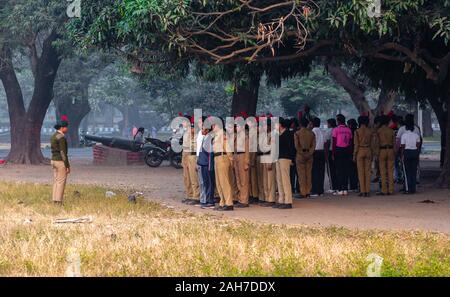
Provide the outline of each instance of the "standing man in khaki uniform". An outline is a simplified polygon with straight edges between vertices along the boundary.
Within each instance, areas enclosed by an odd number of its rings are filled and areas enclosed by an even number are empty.
[[[197,167],[196,142],[196,138],[194,134],[194,124],[191,117],[191,125],[186,125],[187,131],[184,133],[191,133],[185,137],[184,136],[183,147],[182,159],[183,173],[183,178],[186,191],[186,199],[182,202],[191,205],[195,205],[200,204],[200,192],[198,176]]]
[[[254,204],[258,203],[258,198],[259,194],[258,189],[258,184],[257,163],[257,152],[252,151],[254,152],[250,152],[250,191],[249,196],[250,194],[249,203]],[[250,129],[258,129],[258,122],[251,121],[248,123]]]
[[[68,155],[68,148],[67,141],[65,135],[68,131],[68,121],[61,121],[53,127],[57,130],[51,138],[51,147],[52,157],[51,164],[53,169],[54,177],[52,199],[54,203],[59,204],[63,203],[64,192],[68,174],[70,173],[70,165]]]
[[[278,151],[279,149],[278,159],[276,163],[276,174],[278,191],[279,195],[278,198],[278,202],[272,206],[273,208],[284,209],[292,209],[292,191],[290,175],[290,168],[295,158],[295,149],[294,138],[293,134],[289,129],[289,121],[284,119],[280,119],[279,127],[277,127],[279,131],[279,144]]]
[[[355,131],[354,138],[354,152],[353,159],[357,164],[358,175],[360,187],[360,192],[358,196],[363,197],[370,197],[371,166],[372,162],[372,147],[373,131],[368,127],[369,123],[369,118],[366,116],[361,116],[358,118],[359,128]]]
[[[274,205],[276,201],[276,164],[271,162],[273,157],[271,156],[272,150],[268,150],[270,151],[263,152],[261,158],[262,163],[261,165],[262,175],[262,179],[264,195],[264,201],[260,205],[264,207],[270,207]],[[268,125],[265,132],[265,139],[267,139],[267,143],[270,147],[272,144],[272,139],[271,134],[272,136],[271,125],[270,120],[267,121]]]
[[[384,115],[380,119],[380,127],[377,131],[378,155],[379,165],[382,185],[381,188],[381,192],[377,195],[389,195],[394,194],[394,172],[395,154],[394,147],[396,139],[394,130],[388,127],[390,121],[389,117]]]
[[[257,165],[257,153],[255,152],[250,152],[250,203],[258,203],[258,198],[259,194],[258,190],[258,186]]]
[[[250,162],[249,143],[249,139],[247,131],[245,130],[245,126],[237,125],[234,146],[235,144],[235,148],[234,165],[233,163],[235,177],[238,190],[238,202],[233,206],[239,208],[249,207],[250,180]]]
[[[234,209],[233,204],[233,198],[234,190],[232,187],[232,183],[233,154],[228,149],[228,141],[225,133],[222,126],[217,125],[213,125],[214,136],[213,145],[215,168],[215,175],[216,187],[220,198],[219,207],[216,208],[216,210],[221,211],[231,211]]]
[[[315,137],[314,133],[307,128],[309,123],[307,119],[304,116],[301,120],[301,129],[295,133],[294,137],[295,147],[297,152],[296,156],[297,170],[299,175],[300,185],[300,192],[302,197],[306,198],[310,197],[312,186],[312,172],[313,156],[316,144]]]

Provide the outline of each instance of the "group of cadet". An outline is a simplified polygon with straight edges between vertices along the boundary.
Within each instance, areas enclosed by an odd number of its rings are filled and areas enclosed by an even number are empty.
[[[182,164],[186,196],[182,203],[223,211],[230,211],[236,208],[245,208],[252,204],[280,209],[292,209],[293,198],[306,198],[324,196],[324,179],[328,176],[330,188],[327,192],[335,196],[346,196],[351,192],[359,192],[358,196],[370,197],[372,176],[377,176],[373,182],[378,181],[379,187],[378,195],[393,195],[396,181],[403,184],[403,194],[412,194],[416,192],[416,179],[422,140],[420,130],[414,123],[414,115],[408,115],[404,118],[392,114],[377,116],[371,124],[370,118],[364,115],[347,121],[341,113],[336,118],[327,120],[327,130],[321,130],[321,121],[318,117],[303,116],[299,120],[295,118],[287,119],[282,118],[272,127],[270,116],[258,130],[258,138],[264,137],[269,144],[275,132],[278,138],[278,156],[275,162],[270,161],[271,151],[250,152],[248,144],[248,130],[246,130],[246,142],[244,151],[236,151],[236,138],[228,140],[226,130],[231,129],[238,133],[249,126],[222,127],[224,125],[212,125],[210,129],[206,129],[199,120],[201,129],[189,142],[183,143]],[[195,130],[195,124],[191,121],[191,135]],[[226,149],[230,144],[234,148],[232,151]]]

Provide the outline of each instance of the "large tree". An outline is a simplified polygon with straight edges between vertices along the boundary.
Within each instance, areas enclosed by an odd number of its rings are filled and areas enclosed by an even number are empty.
[[[217,1],[190,1],[176,2],[165,0],[124,0],[119,2],[117,12],[111,13],[112,10],[104,10],[91,18],[87,36],[109,46],[119,44],[121,51],[148,63],[161,56],[160,48],[169,49],[183,59],[195,58],[203,63],[235,65],[239,63],[252,63],[251,68],[262,68],[271,80],[277,70],[284,77],[288,76],[284,68],[301,65],[301,61],[317,57],[338,57],[342,59],[370,59],[389,62],[393,65],[401,64],[405,70],[425,73],[425,79],[437,85],[441,84],[447,79],[450,60],[450,50],[447,44],[450,39],[450,22],[448,18],[450,7],[449,0],[383,0],[382,14],[376,18],[369,15],[370,1],[345,0],[341,1],[318,0],[312,1],[239,0]],[[245,84],[248,92],[243,92],[249,100],[256,89],[255,81]],[[303,64],[301,69],[293,69],[292,74],[306,72]],[[390,86],[382,90],[387,94],[393,94]],[[435,50],[438,43],[444,44],[439,51]],[[444,185],[450,185],[450,178],[445,178]],[[450,154],[447,149],[446,159],[450,161]],[[396,80],[397,84],[394,89],[398,88],[401,80]],[[443,100],[440,108],[446,108]],[[392,98],[388,96],[383,100]]]
[[[67,136],[68,140],[68,144],[72,147],[79,147],[79,127],[81,122],[84,118],[91,110],[89,99],[89,87],[92,81],[108,64],[112,63],[112,58],[108,55],[91,53],[88,55],[76,55],[63,61],[57,76],[54,87],[55,91],[54,100],[58,119],[65,115],[69,118],[70,128]]]
[[[45,161],[41,151],[41,144],[40,133],[45,115],[53,97],[53,87],[59,66],[61,62],[61,53],[57,48],[56,43],[60,40],[63,26],[66,21],[66,2],[55,0],[16,0],[14,1],[4,1],[0,9],[0,79],[3,84],[7,98],[11,129],[11,149],[7,159],[13,163],[25,163],[38,164]],[[19,53],[28,57],[34,81],[34,88],[30,103],[26,107],[21,87],[18,81],[15,67],[16,57]]]

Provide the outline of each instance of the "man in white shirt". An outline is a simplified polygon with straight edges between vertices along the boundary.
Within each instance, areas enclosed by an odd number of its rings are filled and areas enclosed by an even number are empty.
[[[198,120],[198,125],[199,131],[196,138],[196,152],[197,160],[199,156],[202,149],[202,146],[205,135],[203,135],[203,119]],[[204,184],[203,177],[201,173],[201,166],[197,164],[197,168],[196,169],[198,173],[198,177],[200,193],[200,201],[205,201],[207,200]]]
[[[405,194],[413,194],[416,192],[417,176],[417,171],[419,160],[421,140],[420,136],[414,132],[414,123],[410,121],[406,123],[406,128],[404,132],[401,137],[401,157],[403,161],[406,178],[405,183]]]
[[[313,156],[312,181],[312,190],[311,197],[315,197],[322,196],[324,192],[325,163],[326,159],[325,142],[325,134],[320,128],[321,123],[319,118],[314,118],[312,121],[313,127],[312,132],[314,133],[316,141],[316,145],[315,150]]]
[[[399,128],[399,129],[396,136],[397,142],[400,146],[401,139],[403,135],[406,131],[406,125],[404,125]],[[422,134],[419,127],[413,124],[414,126],[414,128],[412,132],[418,135],[420,139],[420,143],[422,144]],[[405,117],[405,124],[406,122],[410,123],[414,123],[414,115],[412,114],[407,114]]]

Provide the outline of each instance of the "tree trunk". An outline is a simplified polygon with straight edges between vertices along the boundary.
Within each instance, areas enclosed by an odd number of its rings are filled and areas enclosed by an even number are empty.
[[[443,159],[442,170],[440,175],[436,182],[437,186],[442,187],[440,188],[450,189],[450,130],[450,97],[447,93],[447,101],[445,105],[441,103],[441,114],[445,114],[446,117],[445,122],[440,119],[439,124],[445,124],[445,129],[442,129],[441,125],[441,132],[444,137],[441,137],[442,142],[440,147],[444,146],[441,155],[441,159]],[[444,105],[446,106],[446,111],[444,111]],[[432,105],[433,107],[433,102],[430,102]],[[438,117],[439,119],[439,114]]]
[[[11,50],[5,47],[1,49],[2,61],[0,67],[0,78],[2,81],[6,92],[11,126],[11,149],[6,160],[12,163],[23,164],[37,164],[48,163],[44,157],[41,150],[41,130],[46,113],[53,96],[53,87],[57,71],[61,61],[58,54],[53,46],[53,42],[59,37],[54,30],[44,41],[42,47],[42,53],[40,57],[33,57],[32,70],[34,77],[34,88],[32,98],[27,111],[25,107],[22,93],[13,67]]]
[[[235,88],[232,101],[232,108],[231,112],[232,116],[236,116],[242,114],[240,113],[245,113],[250,116],[255,116],[256,114],[258,98],[260,82],[260,76],[250,75],[248,79],[243,83],[235,83]]]
[[[429,101],[431,107],[435,113],[438,120],[441,132],[441,148],[440,165],[442,169],[444,163],[446,151],[445,144],[446,144],[447,118],[447,112],[443,109],[444,104],[437,99],[433,99],[435,100],[428,100],[428,103]]]
[[[433,136],[432,119],[432,114],[431,110],[427,108],[422,111],[422,122],[423,130],[422,132],[424,137],[429,137]]]
[[[372,111],[365,97],[365,92],[364,87],[360,85],[352,78],[347,75],[347,74],[340,66],[333,62],[330,62],[327,66],[329,72],[335,81],[346,90],[359,113],[363,113]]]
[[[374,117],[381,114],[385,114],[389,113],[392,109],[394,105],[395,101],[398,97],[398,93],[394,91],[389,89],[383,85],[381,86],[381,90],[377,104],[376,109],[371,109],[371,108],[365,96],[365,87],[349,76],[340,66],[333,62],[332,62],[327,65],[329,72],[335,81],[345,89],[350,96],[353,103],[360,114],[368,114],[372,122]]]
[[[450,189],[450,132],[450,96],[447,96],[447,104],[446,102],[447,109],[446,114],[445,129],[442,129],[442,125],[441,127],[442,135],[446,135],[441,139],[445,145],[442,155],[444,158],[441,174],[437,181],[437,185],[442,188]]]

